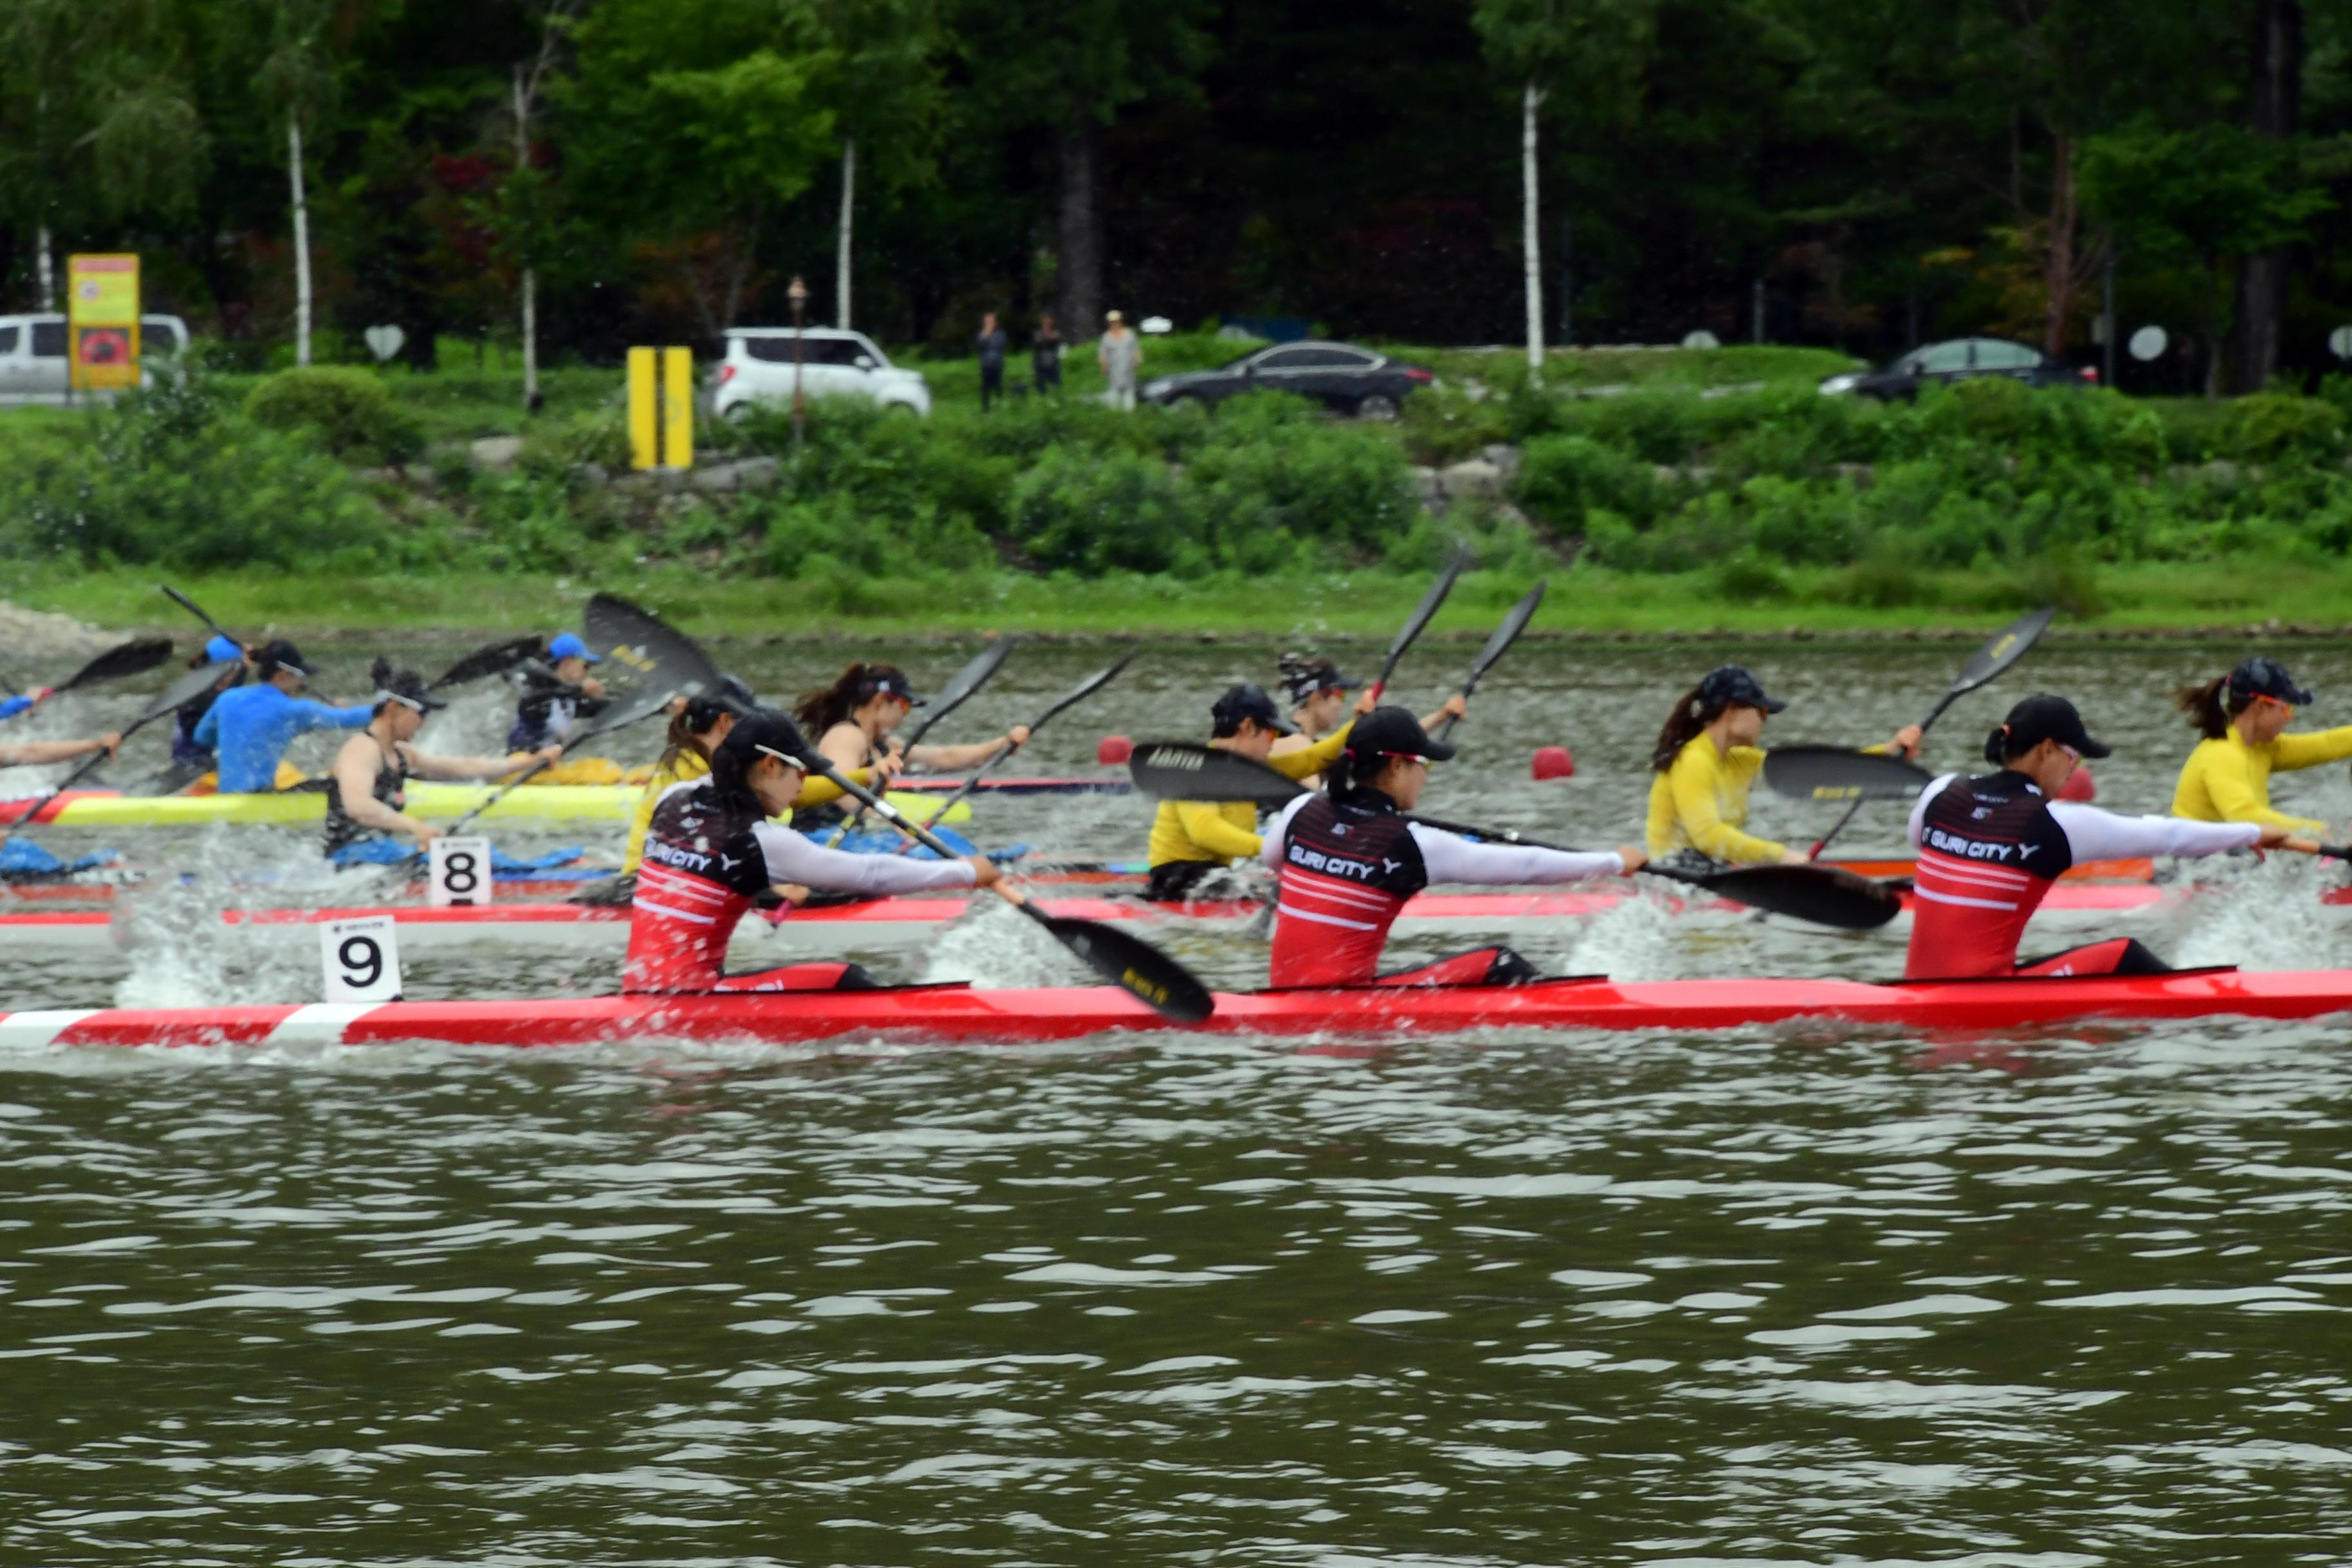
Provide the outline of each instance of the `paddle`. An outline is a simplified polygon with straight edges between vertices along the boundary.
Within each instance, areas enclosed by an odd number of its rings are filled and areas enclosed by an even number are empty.
[[[616,703],[566,739],[567,750],[605,733],[643,721],[664,710],[673,699],[717,689],[721,677],[696,644],[647,612],[625,601],[600,594],[593,596],[583,617],[587,642],[608,648],[605,658],[636,674],[642,686],[639,694],[625,703]],[[542,759],[495,791],[444,831],[454,835],[552,763]]]
[[[1771,749],[1763,766],[1766,782],[1775,792],[1791,797],[1820,802],[1854,802],[1872,799],[1914,798],[1934,775],[1910,761],[1882,753],[1861,752],[1836,747],[1802,745]]]
[[[215,635],[241,644],[241,640],[230,633],[185,594],[169,584],[160,584],[161,591],[210,628]]]
[[[1112,664],[1093,674],[1048,706],[1028,726],[1032,736],[1057,715],[1087,699],[1121,673],[1139,650],[1130,648]],[[950,794],[938,808],[928,815],[929,822],[942,821],[950,809],[976,791],[983,776],[1020,748],[1009,740],[976,768],[958,789]]]
[[[1469,563],[1467,555],[1457,555],[1425,594],[1390,647],[1379,674],[1370,689],[1371,698],[1377,702],[1402,657],[1433,616]]]
[[[171,656],[172,645],[168,637],[138,638],[104,652],[50,689],[50,696],[59,695],[82,686],[144,672],[163,664]]]
[[[1542,580],[1513,607],[1482,648],[1459,692],[1466,704],[1483,677],[1520,635],[1542,601],[1549,584]],[[1458,720],[1450,714],[1441,722],[1434,738],[1442,742],[1448,738]]]
[[[486,646],[464,656],[427,685],[428,692],[507,672],[538,658],[544,652],[544,639],[535,634]]]
[[[155,697],[134,720],[119,732],[123,741],[153,721],[174,712],[181,706],[207,690],[237,666],[234,660],[206,665],[185,674]],[[103,750],[95,752],[57,786],[25,806],[15,826],[19,827],[32,823],[42,806],[68,791],[108,759],[110,754]],[[5,842],[14,828],[0,830],[0,842]]]
[[[995,891],[1100,975],[1177,1023],[1202,1023],[1213,1013],[1213,999],[1204,985],[1173,959],[1138,937],[1102,923],[1073,918],[1049,916],[1028,902],[1018,890],[999,883]],[[961,858],[926,827],[908,820],[891,805],[847,779],[813,747],[805,759],[811,770],[827,779],[901,831],[947,859]]]
[[[1008,657],[1017,639],[1007,637],[990,644],[954,676],[931,702],[928,714],[903,741],[904,749],[908,752],[941,720],[985,685]],[[862,821],[865,812],[862,806],[837,827],[828,842],[828,847],[835,846]]]
[[[1871,781],[1878,781],[1882,792],[1891,782],[1891,775],[1853,765],[1890,760],[1837,748],[1807,746],[1772,749],[1766,759],[1766,783],[1778,792],[1805,798],[1852,798],[1847,810],[1812,847],[1810,855],[1816,858],[1850,822],[1866,798],[1874,798]],[[2056,614],[2056,606],[2043,606],[2011,622],[1977,650],[1918,726],[1923,734],[1958,697],[1986,685],[2018,662],[2036,643]],[[1857,781],[1850,794],[1822,795],[1843,758]],[[1795,753],[1782,768],[1787,777],[1804,780],[1802,785],[1784,785],[1774,778],[1775,758]],[[1916,784],[1931,782],[1922,771]]]
[[[1885,924],[1900,910],[1900,899],[1892,889],[1835,868],[1811,865],[1739,867],[1703,873],[1647,865],[1642,873],[1694,887],[1750,907],[1840,929],[1868,930]],[[1310,792],[1265,764],[1223,749],[1186,742],[1165,742],[1138,746],[1129,762],[1137,789],[1150,795],[1189,800],[1279,803]],[[1513,830],[1495,830],[1407,814],[1407,820],[1468,837],[1550,850],[1563,847],[1523,837]]]

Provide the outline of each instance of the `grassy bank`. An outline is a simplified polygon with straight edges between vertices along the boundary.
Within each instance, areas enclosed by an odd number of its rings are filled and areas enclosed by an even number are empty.
[[[228,625],[310,637],[432,626],[488,632],[568,625],[593,587],[642,599],[694,631],[754,637],[887,641],[995,633],[1152,637],[1203,636],[1297,644],[1335,636],[1385,637],[1403,620],[1427,584],[1426,577],[1377,573],[1190,582],[1122,576],[1078,584],[1001,572],[874,581],[870,601],[847,608],[796,582],[709,576],[664,566],[608,579],[457,573],[410,576],[315,576],[252,571],[173,579]],[[1788,598],[1743,597],[1716,574],[1626,574],[1580,568],[1559,571],[1528,636],[1564,637],[1720,632],[1759,637],[1969,632],[1998,626],[2031,597],[2032,584],[1990,582],[1971,573],[1929,574],[1921,580],[1935,602],[1872,607],[1825,595],[1836,585],[1831,574],[1795,574]],[[2063,637],[2193,629],[2235,632],[2275,621],[2300,633],[2352,636],[2352,564],[2285,573],[2257,560],[2192,566],[2144,564],[2098,574],[2096,613],[2066,617],[2053,635]],[[53,570],[16,573],[0,588],[13,601],[106,625],[188,633],[194,624],[157,593],[155,573],[121,569],[79,573]],[[1516,573],[1481,571],[1466,574],[1429,633],[1437,638],[1482,639],[1528,583]]]
[[[160,576],[216,578],[244,623],[513,625],[595,584],[677,601],[701,595],[730,626],[1195,631],[1379,631],[1455,552],[1474,556],[1497,605],[1538,574],[1559,583],[1545,626],[1570,632],[1979,626],[2031,603],[2058,602],[2084,626],[2336,625],[2352,527],[2351,388],[2178,405],[1982,382],[1894,407],[1817,395],[1812,378],[1836,362],[1815,351],[1753,348],[1561,355],[1538,385],[1513,354],[1433,351],[1443,378],[1389,426],[1334,419],[1285,396],[1122,416],[1085,398],[1090,360],[1064,400],[1026,399],[984,415],[948,386],[970,366],[932,366],[942,404],[930,420],[835,403],[814,409],[804,448],[778,412],[709,431],[709,459],[768,458],[741,489],[628,483],[615,375],[567,369],[509,468],[477,467],[463,442],[492,416],[482,398],[500,373],[381,375],[347,366],[244,382],[205,375],[106,410],[0,414],[0,591],[118,621],[154,618],[119,596]],[[1156,368],[1230,356],[1227,342],[1155,339]],[[1454,616],[1482,619],[1481,601],[1466,595]]]

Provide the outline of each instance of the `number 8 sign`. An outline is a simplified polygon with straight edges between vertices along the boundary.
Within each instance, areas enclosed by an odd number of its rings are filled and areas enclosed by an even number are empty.
[[[429,847],[429,904],[435,908],[487,904],[492,898],[491,851],[489,840],[484,837],[446,837],[435,839]]]
[[[400,1000],[402,982],[394,918],[383,915],[321,923],[320,927],[325,999],[331,1003],[373,1003]]]

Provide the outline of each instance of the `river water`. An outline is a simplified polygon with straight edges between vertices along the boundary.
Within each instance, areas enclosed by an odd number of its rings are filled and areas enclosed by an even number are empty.
[[[1704,1036],[1486,1036],[1431,1043],[1123,1041],[958,1050],[877,1041],[798,1051],[645,1044],[538,1054],[428,1048],[41,1051],[0,1061],[0,1560],[34,1563],[579,1564],[583,1563],[2037,1564],[2347,1562],[2352,1254],[2341,1026],[2220,1022],[1945,1037],[1808,1026]],[[1673,692],[1727,651],[1793,699],[1780,739],[1874,739],[1927,708],[1966,649],[1686,647],[1517,650],[1429,797],[1432,809],[1605,844],[1636,831],[1643,753]],[[317,998],[315,954],[228,944],[179,910],[257,868],[296,878],[312,847],[296,834],[234,829],[169,846],[114,836],[142,861],[203,867],[208,879],[135,916],[130,946],[0,959],[0,1006]],[[2046,648],[2023,675],[1948,716],[1930,760],[1962,761],[2009,700],[2037,685],[2074,692],[2120,754],[2097,771],[2108,804],[2160,810],[2186,740],[2160,694],[2239,648]],[[1900,941],[1825,937],[1769,921],[1686,920],[1639,900],[1580,930],[1523,939],[1546,963],[1632,973],[1892,973]],[[2216,890],[2139,931],[2171,955],[2284,968],[2352,961],[2346,932],[2312,899],[2319,867],[2215,868]],[[1151,648],[1114,697],[1039,739],[1036,772],[1087,767],[1099,732],[1187,733],[1223,679],[1266,673],[1259,648]],[[1145,807],[1111,800],[990,802],[975,833],[1068,854],[1134,854]],[[484,951],[414,959],[410,994],[527,994],[610,987],[610,964]],[[871,955],[896,975],[960,966],[988,983],[1075,977],[1012,921],[977,918],[929,951]],[[1012,722],[1104,658],[1102,648],[1024,651],[951,734]],[[790,647],[721,650],[766,691],[814,681],[817,661]],[[1208,976],[1247,984],[1263,949],[1197,932],[1177,943]],[[2333,719],[2352,649],[2286,650]],[[2277,789],[2341,824],[2352,793],[2333,767]],[[499,717],[478,697],[441,721],[455,742],[492,745]],[[1545,742],[1575,748],[1575,781],[1531,785],[1526,754]],[[1404,695],[1424,700],[1469,649],[1417,651]],[[1819,815],[1758,795],[1759,827],[1801,838]],[[1892,849],[1899,824],[1878,807],[1853,843]],[[934,684],[968,649],[908,658]],[[44,723],[106,719],[107,699]]]

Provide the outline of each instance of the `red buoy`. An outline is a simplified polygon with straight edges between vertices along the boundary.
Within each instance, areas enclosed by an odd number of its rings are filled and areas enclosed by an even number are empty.
[[[1133,750],[1132,742],[1124,736],[1113,734],[1104,736],[1098,742],[1097,756],[1098,763],[1105,766],[1118,766],[1126,764],[1130,759]]]
[[[2097,794],[2095,781],[2087,766],[2078,764],[2060,789],[2057,798],[2063,801],[2088,804],[2095,801]]]
[[[1575,763],[1571,752],[1563,746],[1543,746],[1533,753],[1531,763],[1531,775],[1538,782],[1571,777],[1575,772]]]

